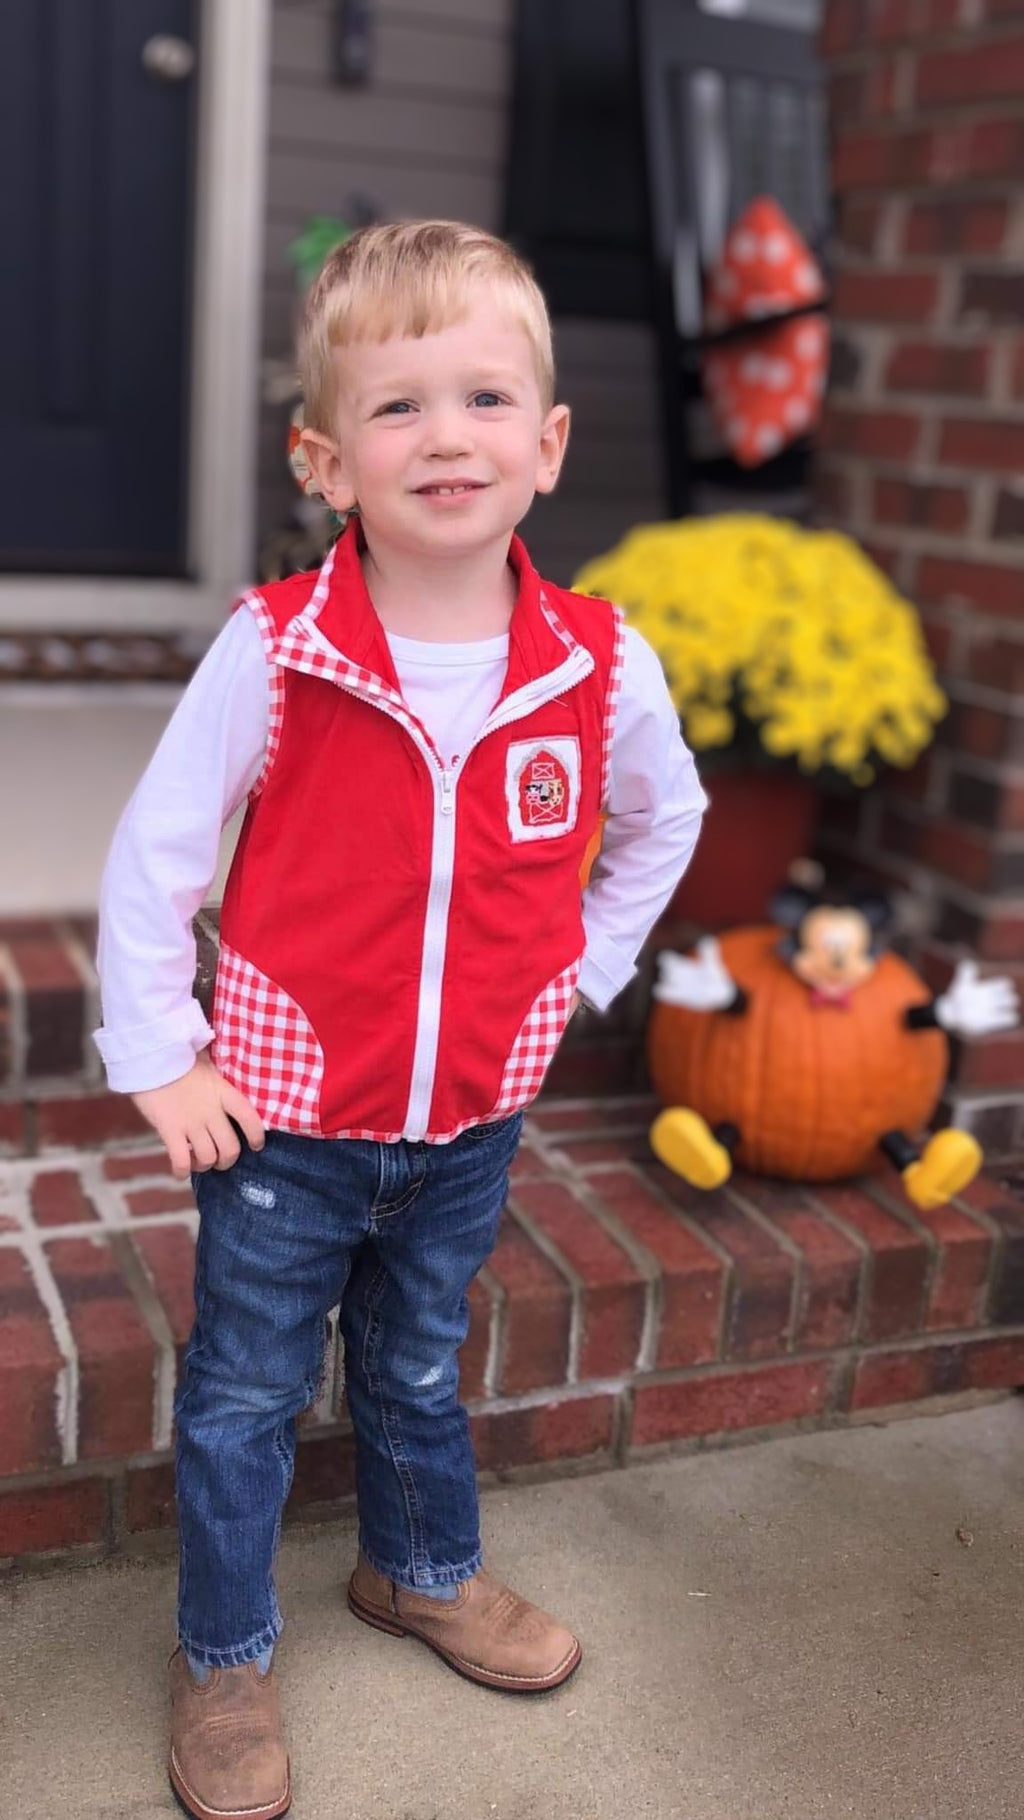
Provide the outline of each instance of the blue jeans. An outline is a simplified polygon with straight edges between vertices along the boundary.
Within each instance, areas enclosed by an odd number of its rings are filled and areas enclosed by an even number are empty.
[[[468,1331],[468,1285],[493,1248],[521,1126],[520,1116],[472,1129],[448,1145],[317,1139],[269,1131],[261,1153],[246,1146],[230,1170],[196,1173],[192,1180],[201,1216],[196,1265],[196,1318],[175,1408],[180,1549],[179,1636],[191,1657],[213,1666],[236,1666],[255,1658],[274,1643],[282,1626],[272,1572],[282,1513],[293,1475],[296,1417],[315,1396],[322,1364],[327,1313],[339,1303],[349,1409],[354,1429],[361,1546],[374,1568],[409,1588],[451,1583],[473,1576],[480,1564],[479,1510],[467,1417],[458,1400],[458,1350]]]

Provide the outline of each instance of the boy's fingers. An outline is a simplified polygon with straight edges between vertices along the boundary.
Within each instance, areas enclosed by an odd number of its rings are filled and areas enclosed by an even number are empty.
[[[262,1150],[265,1140],[265,1128],[259,1115],[245,1097],[235,1089],[230,1089],[222,1102],[224,1110],[241,1128],[250,1147],[254,1150]]]
[[[198,1171],[204,1171],[212,1167],[217,1160],[217,1145],[208,1130],[194,1132],[189,1139],[194,1160],[193,1167]]]
[[[171,1172],[175,1179],[183,1180],[189,1178],[192,1166],[190,1149],[187,1138],[183,1135],[163,1138],[171,1166]]]
[[[222,1114],[212,1119],[209,1134],[216,1147],[217,1154],[215,1166],[218,1170],[227,1170],[237,1161],[240,1154],[240,1145],[236,1133],[227,1117]]]

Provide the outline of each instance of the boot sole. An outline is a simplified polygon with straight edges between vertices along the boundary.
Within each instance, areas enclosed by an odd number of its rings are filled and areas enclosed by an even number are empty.
[[[565,1684],[578,1668],[582,1659],[582,1649],[578,1642],[567,1664],[558,1670],[556,1677],[537,1682],[490,1674],[485,1670],[474,1668],[413,1627],[399,1623],[391,1613],[384,1613],[360,1600],[350,1587],[347,1596],[349,1609],[360,1621],[389,1635],[399,1638],[411,1637],[423,1643],[464,1679],[496,1691],[519,1695],[537,1695],[551,1692]]]
[[[183,1784],[179,1786],[173,1762],[168,1769],[169,1786],[179,1808],[192,1820],[278,1820],[290,1811],[292,1799],[289,1768],[289,1784],[282,1804],[273,1803],[254,1809],[218,1810],[210,1809],[201,1804],[193,1806]]]

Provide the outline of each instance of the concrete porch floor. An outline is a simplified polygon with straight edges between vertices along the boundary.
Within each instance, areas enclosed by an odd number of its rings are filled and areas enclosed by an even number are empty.
[[[1024,1555],[1024,1401],[1013,1398],[954,1413],[794,1437],[554,1483],[497,1487],[484,1493],[484,1529],[491,1564],[531,1595],[574,1620],[586,1645],[582,1670],[562,1691],[536,1702],[501,1697],[462,1682],[421,1646],[366,1630],[346,1613],[341,1588],[356,1545],[348,1524],[289,1532],[279,1577],[288,1624],[279,1653],[293,1762],[296,1820],[741,1820],[1000,1820],[1019,1814],[1024,1747],[1021,1689],[1021,1590]],[[176,1813],[163,1773],[164,1665],[173,1637],[174,1567],[166,1558],[7,1581],[1,1586],[0,1737],[5,1813],[23,1820],[153,1820]]]

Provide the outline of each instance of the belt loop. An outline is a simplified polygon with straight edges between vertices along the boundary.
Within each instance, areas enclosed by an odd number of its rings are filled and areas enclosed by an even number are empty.
[[[392,1197],[392,1171],[389,1153],[392,1147],[378,1140],[377,1146],[378,1160],[378,1185],[371,1209],[371,1216],[386,1206]]]

